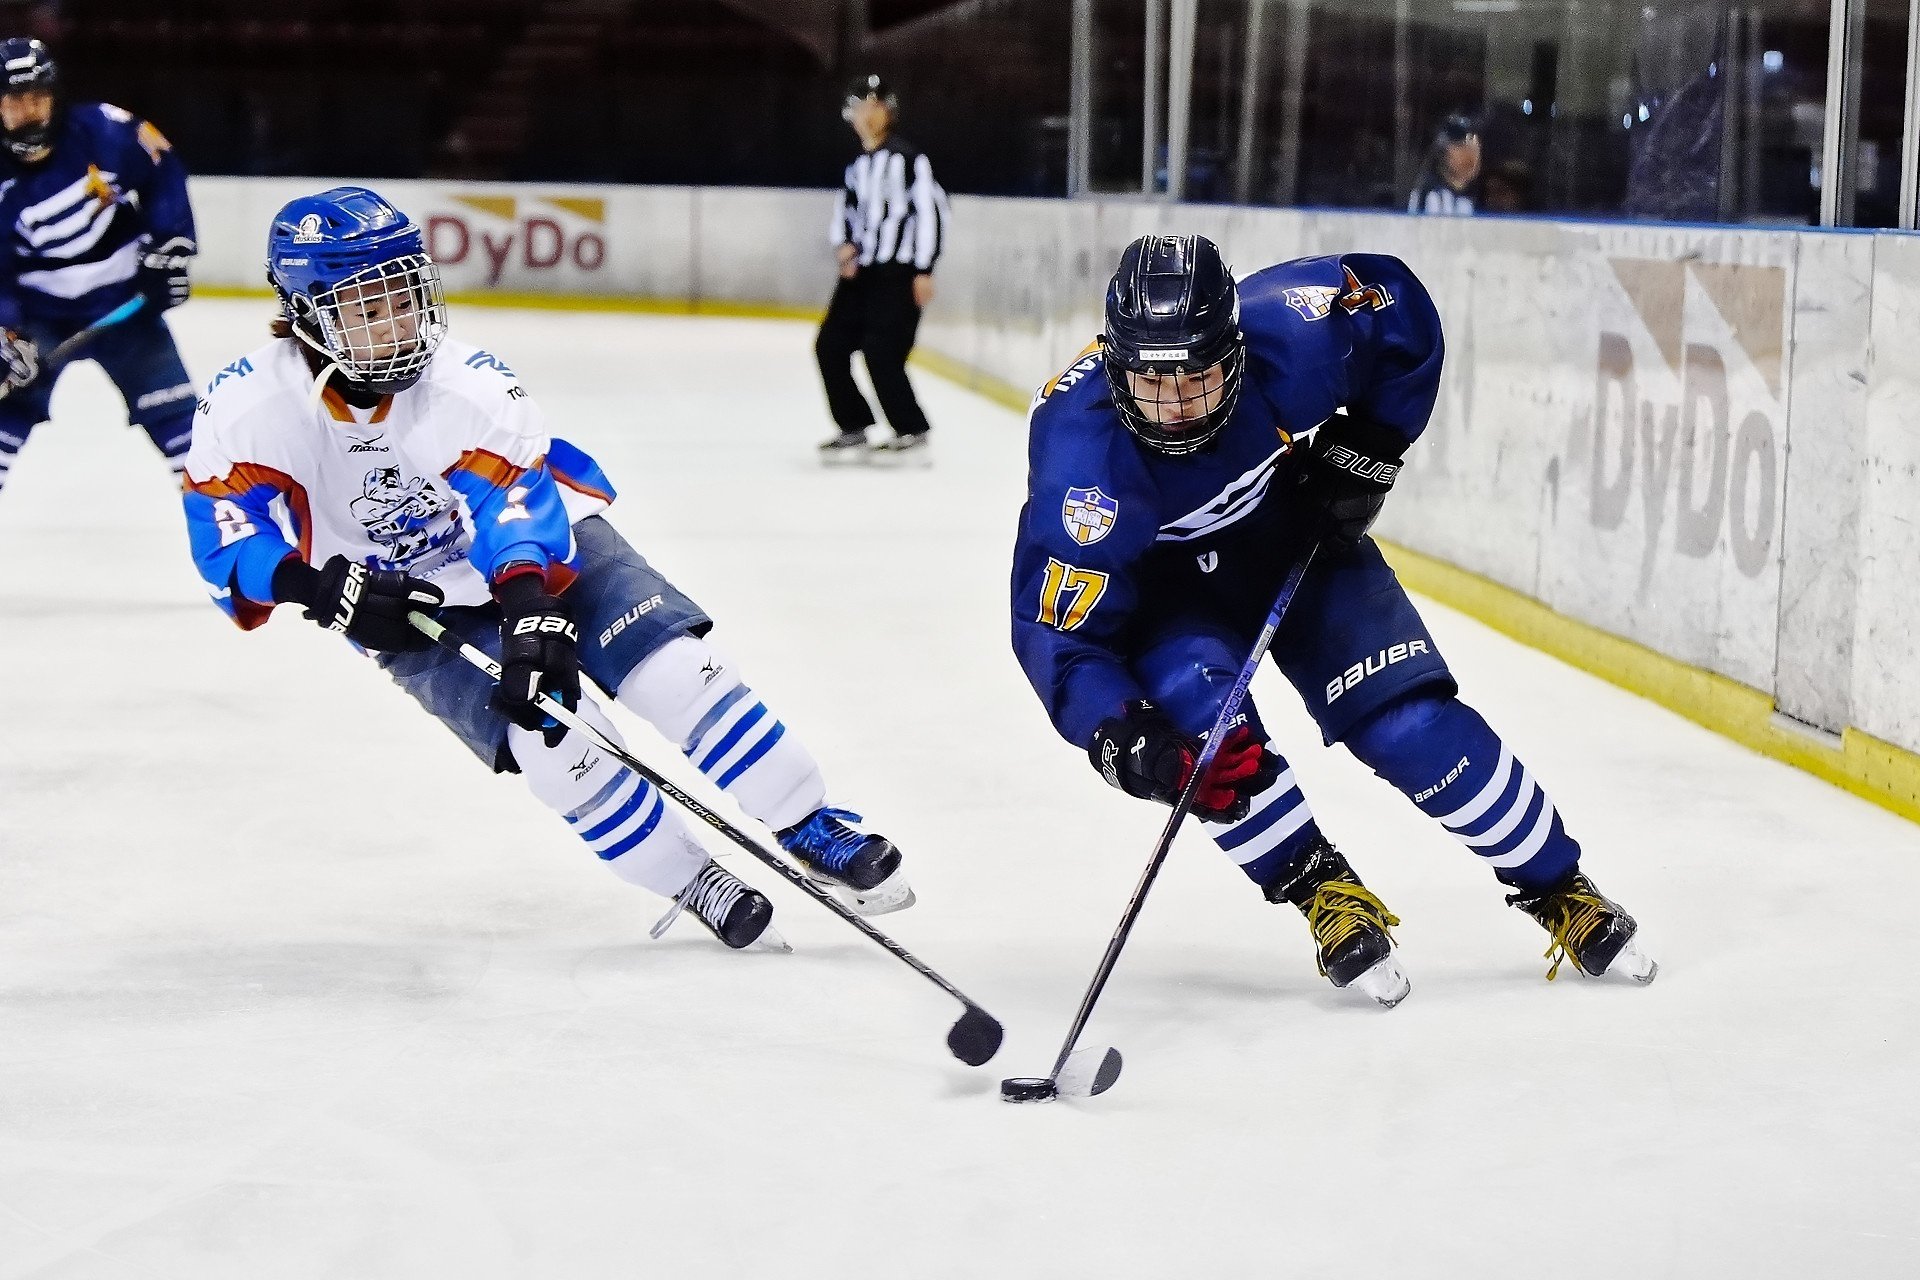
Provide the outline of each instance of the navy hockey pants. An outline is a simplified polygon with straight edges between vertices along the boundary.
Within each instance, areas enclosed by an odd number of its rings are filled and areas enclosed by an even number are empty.
[[[190,443],[196,400],[195,391],[164,317],[145,309],[129,319],[102,332],[74,360],[93,360],[110,378],[126,402],[130,423],[145,431],[178,475]],[[37,380],[0,398],[0,487],[4,485],[14,459],[35,427],[48,419],[50,399],[64,368],[43,368]],[[86,325],[80,320],[28,320],[23,330],[44,355]]]

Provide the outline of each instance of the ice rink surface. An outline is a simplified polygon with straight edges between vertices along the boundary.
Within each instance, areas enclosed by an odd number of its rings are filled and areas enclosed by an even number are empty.
[[[1016,1109],[995,1098],[1001,1075],[1043,1073],[1165,814],[1112,792],[1049,727],[1008,651],[1004,580],[1025,468],[1020,418],[922,373],[939,459],[929,472],[822,471],[811,448],[828,430],[804,324],[463,309],[454,330],[512,363],[562,434],[597,455],[622,490],[614,522],[721,622],[715,639],[824,762],[834,795],[904,847],[920,905],[879,922],[1008,1023],[1007,1047],[987,1068],[964,1069],[943,1050],[952,1002],[739,854],[727,865],[769,889],[795,955],[728,953],[689,921],[649,942],[662,902],[615,880],[514,778],[494,778],[364,660],[288,611],[243,635],[204,599],[163,468],[91,365],[69,375],[0,504],[0,1280],[591,1277],[1083,1278],[1277,1276],[1626,1278],[1920,1276],[1920,1001],[1907,956],[1920,880],[1920,829],[1443,610],[1425,610],[1466,691],[1555,794],[1601,887],[1636,912],[1663,973],[1652,988],[1544,976],[1544,933],[1504,903],[1488,871],[1340,750],[1322,750],[1286,684],[1270,670],[1254,686],[1330,834],[1394,911],[1414,994],[1391,1014],[1334,991],[1315,973],[1304,922],[1261,898],[1197,832],[1177,847],[1091,1029],[1128,1056],[1119,1086],[1098,1100]],[[172,318],[198,380],[259,343],[265,303],[197,301]],[[629,741],[661,758],[660,741],[628,716]]]

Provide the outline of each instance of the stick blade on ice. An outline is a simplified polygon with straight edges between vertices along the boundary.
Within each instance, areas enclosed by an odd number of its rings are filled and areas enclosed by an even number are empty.
[[[1068,1057],[1057,1078],[1058,1091],[1063,1095],[1079,1097],[1096,1096],[1110,1089],[1117,1080],[1123,1065],[1123,1059],[1117,1049],[1111,1047],[1101,1048],[1079,1049]]]

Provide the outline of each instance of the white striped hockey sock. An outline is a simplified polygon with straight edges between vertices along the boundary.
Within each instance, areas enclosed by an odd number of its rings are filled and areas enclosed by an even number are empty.
[[[1271,881],[1318,832],[1313,815],[1291,767],[1283,762],[1282,771],[1270,786],[1253,798],[1248,815],[1235,823],[1202,822],[1203,827],[1225,853],[1243,868],[1250,878],[1263,886]]]
[[[825,785],[814,759],[794,735],[703,639],[680,635],[649,656],[620,684],[619,701],[652,722],[668,740],[679,744],[696,767],[739,802],[744,811],[777,832],[801,821],[825,804]]]

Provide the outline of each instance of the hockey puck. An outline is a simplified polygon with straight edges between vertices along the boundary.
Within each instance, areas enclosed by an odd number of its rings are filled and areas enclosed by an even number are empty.
[[[1003,1101],[1015,1103],[1031,1103],[1053,1101],[1057,1096],[1057,1087],[1050,1078],[1008,1078],[1001,1080],[1000,1095]]]

